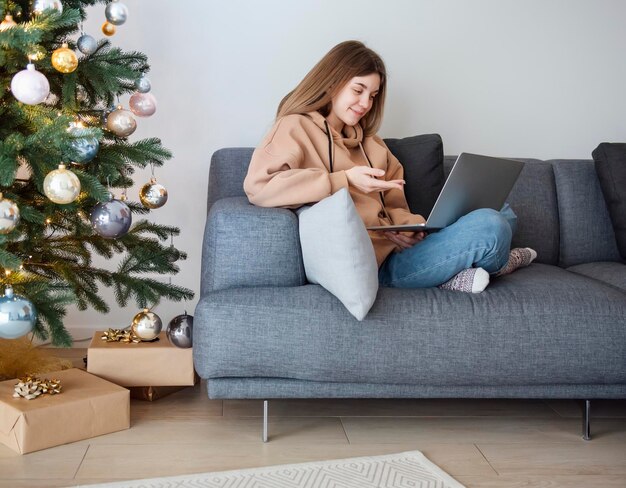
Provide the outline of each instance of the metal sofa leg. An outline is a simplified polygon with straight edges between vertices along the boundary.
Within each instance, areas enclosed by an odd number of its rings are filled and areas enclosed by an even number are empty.
[[[583,409],[583,417],[582,415],[583,423],[583,429],[582,438],[587,441],[591,439],[590,426],[591,404],[591,400],[584,400]]]
[[[264,399],[263,408],[263,426],[262,439],[263,443],[268,442],[268,401]]]

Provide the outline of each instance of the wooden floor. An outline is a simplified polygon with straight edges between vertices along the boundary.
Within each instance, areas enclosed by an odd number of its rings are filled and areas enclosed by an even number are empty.
[[[0,487],[57,487],[290,463],[419,450],[467,487],[536,487],[601,488],[626,487],[626,401],[593,401],[592,442],[581,440],[580,405],[573,401],[496,400],[307,400],[270,402],[270,443],[261,443],[262,401],[212,401],[208,399],[204,382],[151,403],[133,399],[131,403],[131,426],[128,430],[21,456],[0,444]],[[84,350],[75,349],[65,353],[80,365]]]

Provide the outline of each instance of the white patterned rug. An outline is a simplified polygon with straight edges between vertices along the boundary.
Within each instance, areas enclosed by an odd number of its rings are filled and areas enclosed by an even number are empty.
[[[416,488],[422,487],[435,488],[464,488],[463,486],[429,460],[419,451],[410,451],[397,454],[285,465],[240,470],[141,480],[89,485],[90,488],[250,488]]]

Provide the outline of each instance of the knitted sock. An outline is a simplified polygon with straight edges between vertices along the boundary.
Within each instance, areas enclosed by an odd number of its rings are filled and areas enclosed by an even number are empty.
[[[469,293],[480,293],[486,288],[489,282],[489,273],[482,268],[469,268],[463,270],[448,281],[438,286],[438,288],[445,290],[458,291]]]
[[[500,276],[509,274],[521,267],[529,266],[537,256],[536,251],[530,248],[515,248],[510,251],[509,260],[505,267],[496,273],[494,276]]]

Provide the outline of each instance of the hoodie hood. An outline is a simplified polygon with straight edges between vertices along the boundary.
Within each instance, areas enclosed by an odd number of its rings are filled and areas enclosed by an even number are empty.
[[[341,134],[338,132],[328,123],[328,128],[329,126],[334,142],[341,143],[347,148],[351,148],[358,147],[363,140],[363,130],[360,124],[353,126],[344,125],[344,127]],[[325,122],[327,123],[326,118],[317,111],[305,113],[305,115],[312,119],[317,126],[326,134],[326,127]]]

